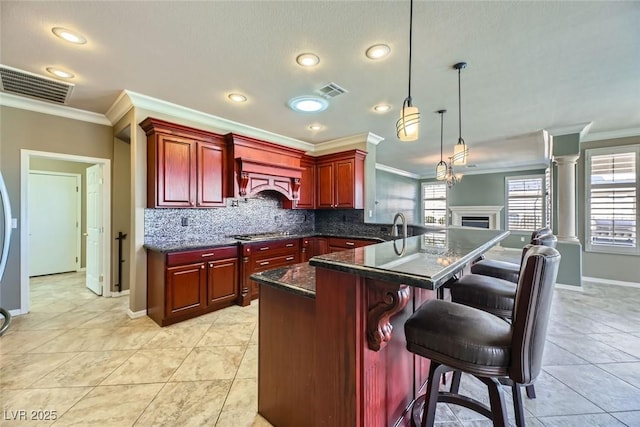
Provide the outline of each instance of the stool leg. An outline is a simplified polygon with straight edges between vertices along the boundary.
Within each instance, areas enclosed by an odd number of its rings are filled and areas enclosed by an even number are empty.
[[[441,375],[446,372],[447,366],[436,363],[431,360],[427,389],[425,395],[425,401],[424,410],[422,417],[421,427],[433,427],[435,419],[436,408],[438,400],[439,384],[439,380]]]
[[[485,384],[487,384],[489,392],[490,403],[494,427],[505,427],[509,426],[506,409],[504,401],[504,397],[500,382],[494,378],[487,378]]]
[[[512,391],[512,395],[514,407],[515,419],[517,427],[525,427],[525,421],[524,410],[523,406],[521,389],[519,384],[513,382],[511,385]]]
[[[452,377],[452,381],[450,391],[450,392],[458,395],[461,378],[462,372],[460,371],[454,371]]]
[[[533,384],[532,384],[525,386],[527,397],[531,399],[535,399],[536,397],[535,388]]]

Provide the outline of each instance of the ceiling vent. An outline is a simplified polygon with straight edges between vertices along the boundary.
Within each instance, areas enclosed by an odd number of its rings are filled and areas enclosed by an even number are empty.
[[[335,83],[331,82],[320,88],[317,92],[323,97],[327,99],[330,99],[342,94],[349,92]]]
[[[67,104],[75,84],[60,81],[3,65],[0,65],[0,89],[5,92],[16,94],[59,104]]]

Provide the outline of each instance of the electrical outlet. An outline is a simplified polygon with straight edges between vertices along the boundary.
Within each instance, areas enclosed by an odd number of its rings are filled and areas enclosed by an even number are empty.
[[[524,242],[525,241],[525,237],[523,236],[521,236],[520,239],[521,242]]]
[[[181,220],[181,225],[184,226],[188,226],[189,224],[189,222],[188,217],[182,217]]]
[[[238,200],[232,200],[231,203],[231,207],[238,207],[239,205],[239,204]]]

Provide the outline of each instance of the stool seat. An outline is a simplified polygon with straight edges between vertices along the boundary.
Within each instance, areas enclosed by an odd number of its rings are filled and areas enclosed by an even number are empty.
[[[489,259],[485,259],[476,263],[471,266],[471,273],[494,277],[516,283],[518,282],[520,271],[520,265],[514,263],[503,261]]]
[[[464,366],[467,372],[488,373],[495,375],[507,375],[507,369],[511,362],[511,325],[504,320],[491,314],[462,305],[439,300],[429,300],[418,309],[405,324],[405,332],[408,351],[431,359],[436,353],[441,361],[454,368]]]
[[[508,319],[511,319],[513,311],[517,284],[510,281],[473,273],[465,275],[450,286],[451,300],[456,303],[462,304],[489,312],[493,315]]]

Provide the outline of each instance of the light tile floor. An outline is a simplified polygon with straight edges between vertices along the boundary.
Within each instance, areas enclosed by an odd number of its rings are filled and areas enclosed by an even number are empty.
[[[9,331],[0,340],[0,426],[45,425],[66,426],[270,426],[257,414],[257,302],[245,308],[235,306],[162,329],[148,318],[130,320],[126,314],[128,298],[98,298],[84,287],[84,274],[71,273],[31,279],[31,314],[16,317]],[[587,283],[582,291],[556,290],[542,372],[536,383],[537,400],[524,399],[528,426],[640,426],[640,289]],[[440,427],[490,427],[490,421],[469,410],[451,405],[439,404],[437,423]],[[487,402],[483,384],[464,376],[461,390]],[[32,415],[44,417],[55,410],[57,421],[31,420]],[[13,420],[22,415],[24,410],[29,421]],[[509,393],[504,394],[510,405]]]

